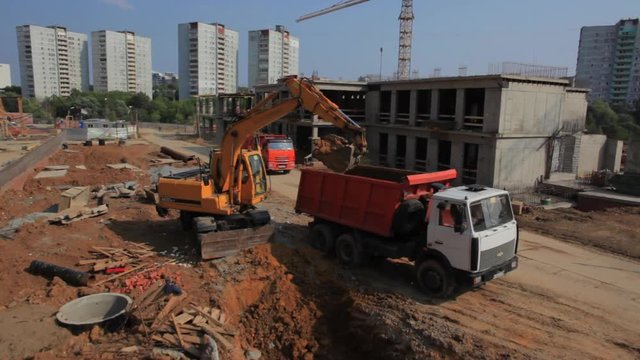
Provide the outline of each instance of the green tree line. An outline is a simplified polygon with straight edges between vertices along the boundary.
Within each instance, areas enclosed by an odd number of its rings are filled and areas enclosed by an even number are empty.
[[[604,134],[611,138],[622,140],[627,140],[630,138],[640,138],[640,101],[637,101],[634,107],[622,105],[613,105],[601,100],[596,100],[587,108],[586,127],[589,132]]]
[[[80,116],[84,119],[93,118],[106,118],[110,120],[127,120],[132,121],[136,119],[141,122],[179,123],[181,124],[192,123],[195,119],[196,110],[195,99],[183,100],[175,100],[173,92],[168,92],[164,89],[160,92],[153,92],[158,95],[152,100],[144,93],[131,93],[118,91],[100,92],[73,90],[70,96],[66,97],[58,96],[53,96],[40,100],[33,98],[23,98],[23,111],[33,114],[34,119],[43,120],[50,122],[57,118],[63,118],[68,115]],[[17,111],[17,101],[10,96],[20,95],[20,88],[15,86],[3,89],[5,108],[9,111]]]

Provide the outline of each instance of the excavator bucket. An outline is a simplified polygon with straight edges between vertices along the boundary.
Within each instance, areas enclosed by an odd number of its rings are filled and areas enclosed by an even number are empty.
[[[355,153],[355,149],[354,145],[349,143],[349,141],[335,134],[331,134],[319,139],[314,140],[314,148],[312,154],[313,157],[320,161],[331,170],[336,172],[343,173],[358,164],[360,158]]]
[[[252,228],[245,228],[243,229],[201,233],[197,235],[201,250],[201,256],[203,260],[213,259],[227,256],[235,254],[244,249],[250,248],[259,244],[267,243],[275,231],[275,227],[272,223],[263,226]]]

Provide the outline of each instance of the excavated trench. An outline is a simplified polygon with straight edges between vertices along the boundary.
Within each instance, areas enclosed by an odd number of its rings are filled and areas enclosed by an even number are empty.
[[[268,244],[246,251],[242,261],[224,265],[218,264],[218,269],[233,275],[224,277],[231,280],[224,285],[218,301],[231,313],[240,314],[239,325],[242,348],[254,347],[260,350],[265,359],[405,359],[407,346],[400,341],[398,334],[389,334],[392,330],[373,319],[366,309],[366,305],[354,298],[353,281],[334,261],[307,247],[292,247],[281,244]]]

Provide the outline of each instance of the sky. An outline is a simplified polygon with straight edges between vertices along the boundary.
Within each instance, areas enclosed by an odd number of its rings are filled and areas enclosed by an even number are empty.
[[[66,26],[69,31],[89,34],[97,30],[128,30],[151,38],[153,71],[178,72],[177,24],[196,21],[211,23],[217,22],[240,33],[239,70],[239,86],[246,86],[248,75],[248,31],[285,25],[292,35],[300,38],[300,72],[308,76],[315,70],[320,76],[333,79],[354,80],[365,74],[378,74],[380,67],[380,48],[383,48],[382,65],[383,75],[392,75],[397,69],[400,0],[373,0],[319,17],[296,23],[298,16],[335,4],[340,0],[55,0],[0,0],[0,63],[10,63],[13,83],[19,84],[19,70],[15,27],[24,24]],[[566,67],[574,74],[581,26],[613,24],[622,18],[640,18],[640,0],[414,0],[414,14],[412,56],[411,68],[424,77],[432,73],[434,68],[441,68],[441,75],[457,75],[459,66],[466,66],[468,75],[488,73],[489,64],[507,61]]]

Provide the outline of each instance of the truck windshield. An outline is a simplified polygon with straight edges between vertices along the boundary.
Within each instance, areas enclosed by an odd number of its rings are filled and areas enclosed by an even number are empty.
[[[293,149],[293,145],[292,142],[269,142],[268,145],[268,149],[273,150],[289,150]]]
[[[470,210],[473,228],[477,232],[493,228],[500,225],[507,223],[513,220],[513,215],[509,199],[507,195],[499,195],[493,197],[481,200],[470,205]]]

